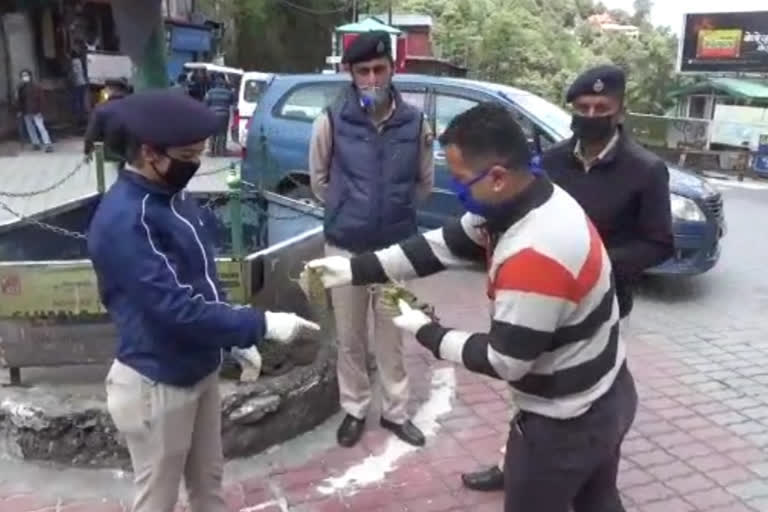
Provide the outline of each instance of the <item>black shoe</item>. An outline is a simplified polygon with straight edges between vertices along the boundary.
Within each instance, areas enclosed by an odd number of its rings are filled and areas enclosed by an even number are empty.
[[[382,418],[380,423],[382,427],[394,433],[400,439],[409,444],[416,446],[424,446],[426,441],[422,432],[409,420],[402,424],[398,424]]]
[[[337,431],[337,438],[338,444],[344,447],[351,447],[357,444],[360,440],[364,431],[365,421],[358,419],[351,415],[347,414],[343,420]]]
[[[464,486],[470,489],[478,491],[502,491],[504,488],[504,473],[497,465],[487,469],[471,473],[462,474],[461,476]]]

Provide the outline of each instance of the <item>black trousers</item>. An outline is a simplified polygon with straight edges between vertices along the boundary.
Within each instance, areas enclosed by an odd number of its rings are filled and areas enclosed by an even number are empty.
[[[620,446],[634,419],[637,407],[637,395],[632,377],[625,363],[610,391],[598,400],[587,413],[574,419],[558,420],[523,412],[512,423],[505,457],[505,512],[571,512],[625,512],[617,486],[617,479],[620,457]]]

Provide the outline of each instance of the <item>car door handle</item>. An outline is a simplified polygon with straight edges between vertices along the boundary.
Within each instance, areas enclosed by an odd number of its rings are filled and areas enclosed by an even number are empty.
[[[441,149],[442,150],[435,150],[434,153],[434,159],[437,160],[445,160],[446,158],[445,151]]]

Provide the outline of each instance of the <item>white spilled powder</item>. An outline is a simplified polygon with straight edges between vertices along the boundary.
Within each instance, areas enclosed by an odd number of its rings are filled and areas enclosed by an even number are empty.
[[[409,453],[419,449],[392,436],[388,441],[383,453],[366,457],[362,462],[350,468],[341,476],[327,479],[317,488],[320,493],[328,495],[344,490],[348,491],[371,484],[382,481],[389,472],[393,471],[398,460]],[[420,408],[413,420],[414,424],[419,427],[427,438],[434,436],[439,428],[437,421],[439,417],[451,411],[456,383],[454,367],[436,369],[432,374],[430,398]]]

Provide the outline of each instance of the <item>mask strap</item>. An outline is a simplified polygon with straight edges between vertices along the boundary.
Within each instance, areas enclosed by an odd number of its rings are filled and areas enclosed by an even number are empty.
[[[532,156],[529,162],[529,168],[531,172],[534,176],[538,176],[543,174],[543,170],[541,166],[541,154],[536,154]]]
[[[464,183],[465,186],[470,187],[477,183],[483,179],[488,176],[493,167],[489,167],[473,178],[468,182]]]
[[[166,177],[158,171],[156,167],[154,162],[149,165],[158,178],[165,183],[168,184]],[[164,148],[153,148],[154,152],[160,155],[172,159],[166,152]]]

